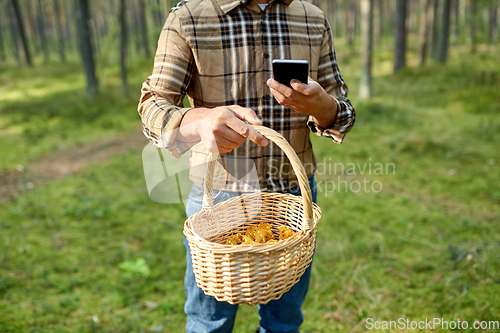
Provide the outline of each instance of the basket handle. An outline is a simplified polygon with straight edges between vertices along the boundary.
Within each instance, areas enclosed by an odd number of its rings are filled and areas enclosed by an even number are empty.
[[[312,195],[307,175],[305,169],[293,148],[290,145],[282,135],[274,130],[263,126],[255,125],[248,125],[253,127],[258,132],[281,148],[290,161],[293,169],[298,180],[303,200],[304,213],[303,230],[308,231],[313,224]],[[218,153],[216,152],[210,152],[208,156],[207,166],[205,175],[204,188],[203,209],[211,209],[213,206],[213,183],[214,171]]]

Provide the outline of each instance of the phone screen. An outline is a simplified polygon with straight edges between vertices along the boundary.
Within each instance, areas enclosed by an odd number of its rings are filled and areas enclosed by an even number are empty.
[[[298,60],[278,59],[274,59],[273,62],[273,76],[275,80],[291,88],[290,81],[294,79],[298,80],[303,83],[308,84],[308,78],[309,64],[307,60]]]

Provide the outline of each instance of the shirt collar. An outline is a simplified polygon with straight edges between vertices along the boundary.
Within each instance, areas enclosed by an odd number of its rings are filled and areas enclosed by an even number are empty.
[[[227,13],[240,5],[244,5],[248,2],[249,3],[253,0],[216,0],[224,13],[227,14]],[[287,5],[291,4],[293,0],[280,0]],[[274,1],[280,1],[278,0],[271,0],[270,3]]]

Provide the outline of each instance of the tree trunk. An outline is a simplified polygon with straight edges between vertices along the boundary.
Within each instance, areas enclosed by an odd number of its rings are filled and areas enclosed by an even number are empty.
[[[385,22],[384,26],[385,34],[389,34],[392,36],[393,31],[395,24],[395,16],[394,14],[395,10],[395,6],[392,6],[396,3],[394,1],[384,0],[383,3],[383,11],[385,20],[383,21]]]
[[[385,11],[384,0],[378,0],[379,2],[379,30],[380,40],[382,40],[385,32]]]
[[[489,14],[489,31],[488,35],[490,44],[494,44],[496,46],[498,42],[498,1],[496,0],[492,0],[492,1]]]
[[[374,13],[373,15],[375,16],[375,8],[377,11],[378,17],[378,21],[376,25],[375,27],[374,25],[374,43],[378,45],[379,44],[381,43],[384,31],[384,9],[383,0],[376,0],[376,4],[375,2],[373,6],[374,6],[372,10]]]
[[[447,58],[448,50],[449,38],[450,16],[451,4],[451,0],[444,0],[443,7],[441,23],[440,35],[439,42],[439,48],[438,61],[442,63],[446,62]]]
[[[33,3],[32,0],[28,0],[23,3],[24,12],[24,16],[26,20],[26,27],[25,25],[26,33],[26,37],[30,42],[35,54],[41,53],[41,47],[39,44],[40,39],[38,35],[39,30],[36,26],[37,21],[35,16],[33,12],[36,12],[36,3]],[[32,8],[35,7],[35,9]]]
[[[128,39],[126,19],[126,0],[120,0],[119,5],[119,12],[120,34],[120,56],[121,78],[125,95],[128,91],[127,73],[126,64],[127,47]]]
[[[95,59],[99,59],[101,54],[101,48],[99,34],[98,35],[97,18],[96,20],[97,15],[94,15],[94,17],[90,16],[89,20],[89,24],[90,34],[92,37],[91,42],[93,46],[94,58]]]
[[[58,35],[58,44],[59,54],[61,62],[66,62],[64,43],[63,27],[62,22],[61,23],[62,18],[60,10],[59,0],[53,0],[54,12],[55,18],[56,28]]]
[[[350,0],[349,3],[348,16],[349,14],[348,29],[348,42],[349,48],[352,52],[354,49],[354,44],[356,36],[356,16],[355,18],[356,7],[355,0]]]
[[[431,32],[431,46],[430,50],[431,56],[434,59],[438,58],[437,57],[438,51],[438,33],[439,29],[438,20],[439,16],[438,14],[439,4],[439,0],[433,0],[433,20]]]
[[[358,31],[360,30],[360,26],[359,21],[360,21],[359,17],[358,6],[358,1],[360,0],[353,0],[354,4],[353,3],[354,14],[353,12],[354,22],[354,41],[358,35]]]
[[[157,27],[162,27],[164,22],[162,13],[161,8],[160,0],[151,0],[150,4],[152,12],[152,16],[154,19],[156,28]]]
[[[459,6],[460,0],[453,0],[454,22],[454,31],[452,41],[453,44],[457,44],[458,43],[459,29],[459,25],[460,21],[459,16]]]
[[[477,6],[477,1],[475,0],[470,0],[470,49],[471,53],[475,53],[476,51],[476,26]]]
[[[343,19],[345,26],[345,35],[348,40],[349,37],[349,17],[350,19],[349,10],[349,0],[344,0],[344,21]]]
[[[407,33],[413,33],[417,25],[416,23],[417,19],[418,5],[418,1],[408,1],[407,4],[407,18],[406,25]]]
[[[374,28],[373,35],[373,40],[374,44],[379,44],[381,40],[380,31],[380,26],[379,22],[380,18],[380,11],[379,0],[376,0],[373,5],[373,10],[372,8],[374,19],[374,23],[373,30]]]
[[[145,7],[144,0],[138,0],[139,12],[138,11],[139,17],[139,25],[142,43],[144,50],[145,57],[149,59],[151,55],[150,49],[148,41],[147,30],[145,12]]]
[[[366,99],[372,96],[372,59],[373,37],[373,18],[374,0],[361,0],[361,25],[362,37],[361,56],[363,65],[361,74],[360,89],[360,99]]]
[[[56,32],[54,11],[52,6],[53,5],[47,4],[51,2],[48,0],[44,0],[44,12],[46,31],[46,35],[49,47],[49,55],[53,44],[57,42],[57,37],[55,37]]]
[[[17,32],[17,41],[21,44],[20,47],[22,48],[24,55],[24,61],[27,66],[32,66],[31,55],[28,48],[24,24],[18,2],[17,0],[10,0],[10,1],[15,19],[11,17],[11,20],[14,20]]]
[[[395,73],[405,66],[406,62],[405,56],[406,46],[406,10],[407,0],[397,0],[396,5],[395,45],[394,68],[394,73]]]
[[[0,59],[1,61],[5,61],[6,59],[5,47],[4,43],[3,32],[3,27],[1,22],[0,24]]]
[[[98,84],[95,71],[94,56],[91,39],[89,22],[90,20],[90,14],[88,0],[76,0],[77,4],[77,13],[78,29],[80,49],[81,54],[87,81],[87,95],[89,98],[93,98],[97,96]]]
[[[336,0],[338,1],[336,7],[337,11],[336,9],[335,14],[334,12],[335,22],[337,26],[336,33],[336,37],[341,37],[342,29],[343,25],[342,24],[342,16],[340,0]]]
[[[21,49],[19,40],[18,36],[19,34],[15,18],[14,10],[12,6],[10,1],[9,0],[8,8],[9,14],[9,18],[11,34],[12,39],[14,47],[14,53],[15,57],[20,64],[23,65],[23,60],[20,55],[21,51],[20,49]]]
[[[108,28],[108,21],[106,18],[106,12],[105,7],[103,10],[96,14],[96,26],[98,30],[99,37],[106,37],[108,34],[109,29]]]
[[[75,8],[69,4],[68,1],[63,1],[62,4],[62,15],[64,30],[64,37],[66,42],[68,42],[68,46],[71,51],[73,49],[72,36],[72,27],[70,24],[71,21],[76,21],[76,17],[75,12],[72,8]]]
[[[44,63],[48,63],[49,59],[49,53],[47,40],[46,33],[46,29],[45,18],[44,7],[42,1],[44,0],[38,0],[38,8],[37,23],[39,32],[43,55],[44,55]]]
[[[424,2],[421,19],[419,37],[420,41],[419,42],[419,65],[421,66],[425,65],[426,60],[427,56],[427,50],[429,42],[429,28],[432,22],[433,17],[432,16],[432,0],[425,0]]]
[[[135,48],[135,55],[142,58],[141,53],[145,52],[143,45],[144,41],[142,35],[140,19],[140,12],[139,8],[140,4],[137,2],[140,0],[132,0],[132,16],[133,20],[129,25],[129,32],[133,33],[134,38]]]
[[[333,30],[332,34],[335,36],[339,35],[338,34],[339,24],[338,26],[338,21],[335,14],[339,10],[337,1],[335,0],[330,3],[328,7],[328,18],[330,22],[330,24],[333,28]]]

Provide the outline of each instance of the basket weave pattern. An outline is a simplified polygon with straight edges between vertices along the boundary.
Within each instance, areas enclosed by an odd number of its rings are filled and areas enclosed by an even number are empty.
[[[303,197],[287,194],[266,192],[244,194],[213,206],[213,172],[216,156],[210,156],[210,160],[205,178],[204,207],[201,211],[193,215],[185,222],[184,231],[190,247],[194,273],[198,286],[208,295],[214,296],[218,301],[224,301],[233,304],[265,304],[274,299],[278,299],[298,281],[311,262],[314,251],[317,227],[321,214],[319,207],[313,203],[307,177],[300,161],[288,142],[277,132],[261,126],[254,126],[258,131],[283,149],[290,160],[298,179]],[[244,233],[249,226],[256,225],[262,222],[271,224],[276,236],[279,226],[286,226],[294,231],[295,235],[285,240],[270,244],[246,245],[229,245],[223,244],[228,237],[237,233]]]

